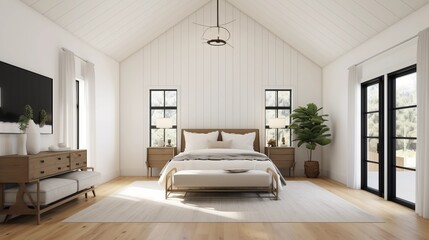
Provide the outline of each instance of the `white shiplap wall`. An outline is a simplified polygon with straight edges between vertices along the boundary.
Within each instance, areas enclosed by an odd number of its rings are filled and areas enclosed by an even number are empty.
[[[149,88],[177,88],[179,93],[178,112],[178,128],[257,128],[261,130],[261,145],[264,141],[264,88],[293,88],[293,102],[294,106],[315,102],[321,105],[321,68],[255,21],[225,1],[220,1],[220,23],[236,19],[235,23],[227,25],[232,35],[231,43],[234,47],[212,47],[202,43],[200,37],[204,29],[193,22],[211,25],[216,23],[216,2],[212,1],[176,25],[121,63],[120,106],[121,175],[139,175],[146,174],[146,148],[149,144]],[[306,159],[305,155],[298,150],[298,158]],[[303,168],[303,164],[297,164],[298,173]],[[316,152],[317,157],[321,157],[320,152]]]

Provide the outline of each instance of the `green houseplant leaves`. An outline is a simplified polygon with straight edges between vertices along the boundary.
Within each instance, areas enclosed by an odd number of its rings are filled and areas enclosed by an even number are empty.
[[[331,130],[323,123],[327,121],[324,117],[328,116],[327,114],[319,115],[319,111],[323,108],[318,108],[316,104],[312,103],[308,103],[306,107],[299,107],[293,111],[293,112],[290,116],[292,119],[292,124],[288,127],[293,130],[295,137],[293,141],[298,141],[298,147],[304,144],[308,151],[308,160],[312,162],[312,151],[319,145],[323,146],[328,144],[331,142],[329,130]]]

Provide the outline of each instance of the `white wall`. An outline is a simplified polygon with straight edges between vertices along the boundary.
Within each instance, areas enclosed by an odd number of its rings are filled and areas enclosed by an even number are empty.
[[[46,151],[48,146],[58,142],[58,117],[59,110],[57,105],[59,97],[59,58],[60,48],[64,47],[95,64],[96,87],[96,147],[95,152],[96,158],[94,164],[101,173],[103,182],[113,178],[119,175],[119,131],[119,89],[119,64],[111,58],[101,53],[56,25],[21,2],[13,0],[1,0],[0,5],[0,60],[37,73],[53,78],[54,90],[54,135],[41,135],[42,149]],[[17,134],[0,134],[0,155],[16,153]]]
[[[131,56],[120,64],[121,79],[120,84],[120,145],[121,175],[146,175],[146,148],[149,144],[149,88],[177,88],[179,93],[178,110],[178,128],[258,128],[264,137],[264,88],[291,88],[293,92],[293,105],[296,106],[314,102],[321,105],[322,72],[321,68],[255,21],[224,1],[220,1],[220,23],[236,19],[235,23],[227,25],[232,35],[231,44],[234,48],[228,46],[220,47],[211,47],[201,41],[202,27],[193,24],[193,22],[209,25],[216,23],[216,1],[212,1],[192,14]],[[303,174],[303,162],[306,158],[305,151],[300,148],[297,152],[297,174]],[[315,159],[321,159],[321,149],[316,152]],[[262,137],[261,144],[266,142]]]
[[[415,35],[422,30],[429,27],[429,4],[425,6],[387,29],[327,66],[323,68],[323,104],[325,112],[330,113],[335,134],[333,143],[323,148],[324,164],[323,169],[327,171],[324,174],[335,180],[347,184],[347,162],[354,157],[353,154],[347,151],[350,137],[358,138],[358,136],[353,136],[353,129],[348,128],[348,113],[353,110],[348,108],[349,98],[347,93],[349,88],[348,77],[348,67],[358,63]],[[365,70],[360,69],[363,81],[367,78],[375,77],[379,73],[393,71],[409,65],[413,60],[415,54],[409,51],[415,51],[415,42],[412,41],[404,45],[391,50],[382,56],[372,60],[364,64]],[[403,61],[392,61],[394,56],[398,56]]]

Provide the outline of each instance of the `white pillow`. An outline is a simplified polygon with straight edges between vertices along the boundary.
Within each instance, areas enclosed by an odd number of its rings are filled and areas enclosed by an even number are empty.
[[[250,150],[254,151],[254,143],[256,135],[256,133],[255,132],[244,134],[240,134],[228,133],[221,131],[222,136],[222,140],[225,141],[231,141],[232,139],[232,143],[231,148],[236,149]]]
[[[184,131],[185,143],[185,148],[184,152],[201,149],[208,149],[208,142],[211,141],[217,141],[219,133],[218,131],[211,132],[207,133],[195,133]]]
[[[208,148],[218,148],[227,149],[231,148],[232,142],[233,141],[208,141]]]

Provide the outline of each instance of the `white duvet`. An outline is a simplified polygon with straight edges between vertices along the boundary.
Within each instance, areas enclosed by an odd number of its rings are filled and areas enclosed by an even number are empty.
[[[204,160],[187,160],[183,161],[170,161],[164,168],[161,172],[160,178],[158,182],[160,185],[164,187],[167,173],[172,169],[175,168],[179,171],[184,170],[218,170],[237,169],[241,169],[260,170],[265,171],[270,167],[275,173],[276,168],[272,161],[241,160],[222,160],[218,161]],[[257,153],[253,151],[248,150],[234,149],[220,149],[215,148],[211,149],[203,149],[191,151],[185,152],[187,153],[200,154],[232,153],[230,154],[239,153]],[[279,189],[282,189],[282,185],[279,184]],[[185,154],[185,153],[180,153],[178,156]],[[278,176],[279,182],[280,183],[280,176]],[[264,156],[266,156],[262,153],[258,153]]]

